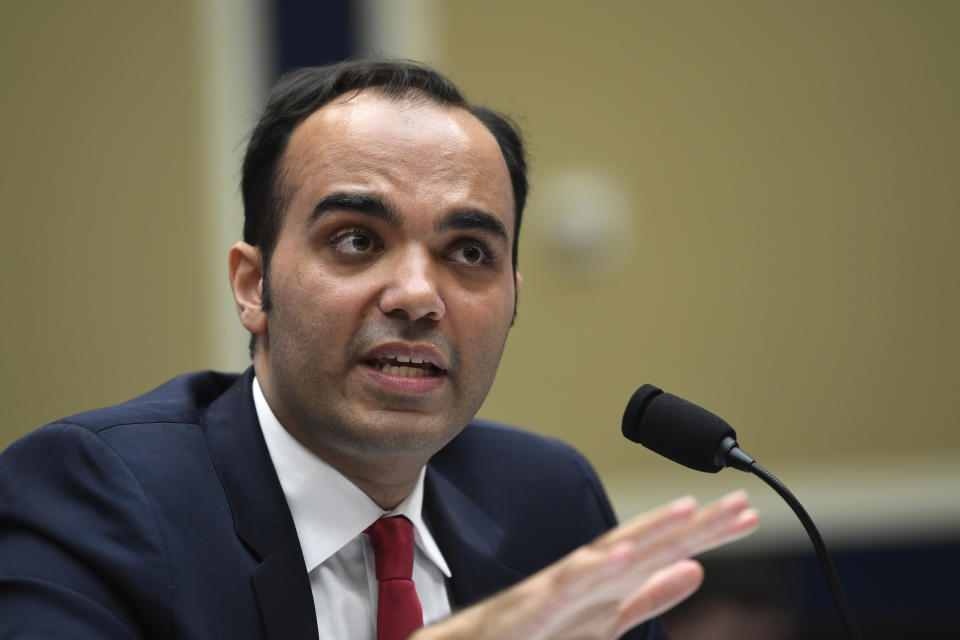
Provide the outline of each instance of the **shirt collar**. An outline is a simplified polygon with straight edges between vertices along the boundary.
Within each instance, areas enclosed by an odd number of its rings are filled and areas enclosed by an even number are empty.
[[[421,469],[416,483],[410,494],[392,511],[384,511],[361,490],[338,471],[299,442],[280,424],[268,404],[256,377],[253,378],[253,397],[257,415],[269,453],[292,515],[308,573],[337,552],[379,518],[389,515],[402,515],[408,518],[414,526],[416,544],[430,561],[434,563],[448,579],[452,576],[450,570],[424,521],[422,513],[425,467]]]

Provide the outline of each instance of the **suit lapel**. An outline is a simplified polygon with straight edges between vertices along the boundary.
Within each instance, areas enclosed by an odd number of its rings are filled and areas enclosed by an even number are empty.
[[[497,558],[505,533],[485,512],[438,470],[428,465],[425,483],[424,509],[427,521],[440,549],[449,565],[452,573],[451,586],[452,603],[455,609],[468,606],[522,579],[525,575],[501,563]]]
[[[212,459],[232,508],[236,533],[259,563],[252,573],[251,578],[268,637],[274,640],[308,638],[317,639],[317,624],[311,589],[294,523],[264,442],[252,398],[252,369],[248,369],[237,381],[208,408],[205,415],[204,430]]]
[[[231,504],[236,534],[259,563],[252,572],[251,579],[269,639],[282,640],[318,637],[311,589],[295,527],[263,439],[252,398],[252,369],[249,369],[205,411],[204,429],[212,459]],[[454,608],[468,606],[521,580],[526,575],[498,561],[498,556],[505,534],[502,528],[438,469],[428,464],[425,487],[424,510],[428,523],[440,549],[451,568],[451,597]]]

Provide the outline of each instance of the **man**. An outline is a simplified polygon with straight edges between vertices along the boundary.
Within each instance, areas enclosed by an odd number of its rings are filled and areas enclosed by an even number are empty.
[[[277,86],[252,136],[243,167],[244,239],[229,251],[230,279],[241,321],[252,335],[253,368],[241,377],[202,372],[180,377],[130,403],[61,420],[13,444],[0,458],[0,634],[4,637],[143,638],[402,638],[425,622],[415,638],[546,638],[617,637],[678,601],[698,585],[701,573],[687,556],[752,531],[757,517],[739,493],[702,510],[684,499],[600,536],[615,521],[594,473],[577,454],[557,443],[472,419],[490,388],[515,311],[517,238],[527,187],[520,137],[503,117],[467,104],[449,81],[420,65],[363,61],[293,73]],[[401,526],[414,559],[407,575],[388,585],[380,569],[383,522]],[[379,598],[410,582],[414,583],[399,606]],[[631,638],[661,637],[655,623],[631,631]]]

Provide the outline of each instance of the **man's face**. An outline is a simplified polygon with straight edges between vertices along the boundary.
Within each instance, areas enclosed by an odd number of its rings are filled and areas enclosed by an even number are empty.
[[[272,304],[254,366],[273,411],[295,437],[328,460],[364,452],[401,452],[428,457],[458,433],[475,414],[491,386],[513,316],[516,284],[510,257],[514,232],[514,199],[508,170],[495,139],[480,122],[463,109],[443,107],[421,99],[393,101],[370,89],[354,97],[337,99],[312,114],[293,131],[279,177],[289,196],[268,273]]]

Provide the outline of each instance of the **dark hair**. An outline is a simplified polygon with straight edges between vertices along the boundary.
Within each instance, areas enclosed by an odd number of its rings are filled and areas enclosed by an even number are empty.
[[[453,83],[437,72],[422,64],[401,60],[378,60],[374,61],[351,61],[320,67],[303,68],[285,74],[271,92],[263,113],[253,131],[243,162],[241,188],[244,207],[243,240],[259,248],[263,257],[263,279],[262,306],[265,311],[270,309],[268,277],[269,263],[278,238],[282,214],[288,196],[282,183],[281,171],[282,159],[293,130],[312,113],[342,94],[376,88],[387,96],[397,100],[413,96],[423,97],[442,105],[464,109],[480,120],[495,137],[508,167],[516,206],[512,257],[514,272],[517,265],[517,241],[528,188],[524,148],[518,129],[508,117],[486,108],[469,104]],[[251,339],[251,354],[255,343]]]

